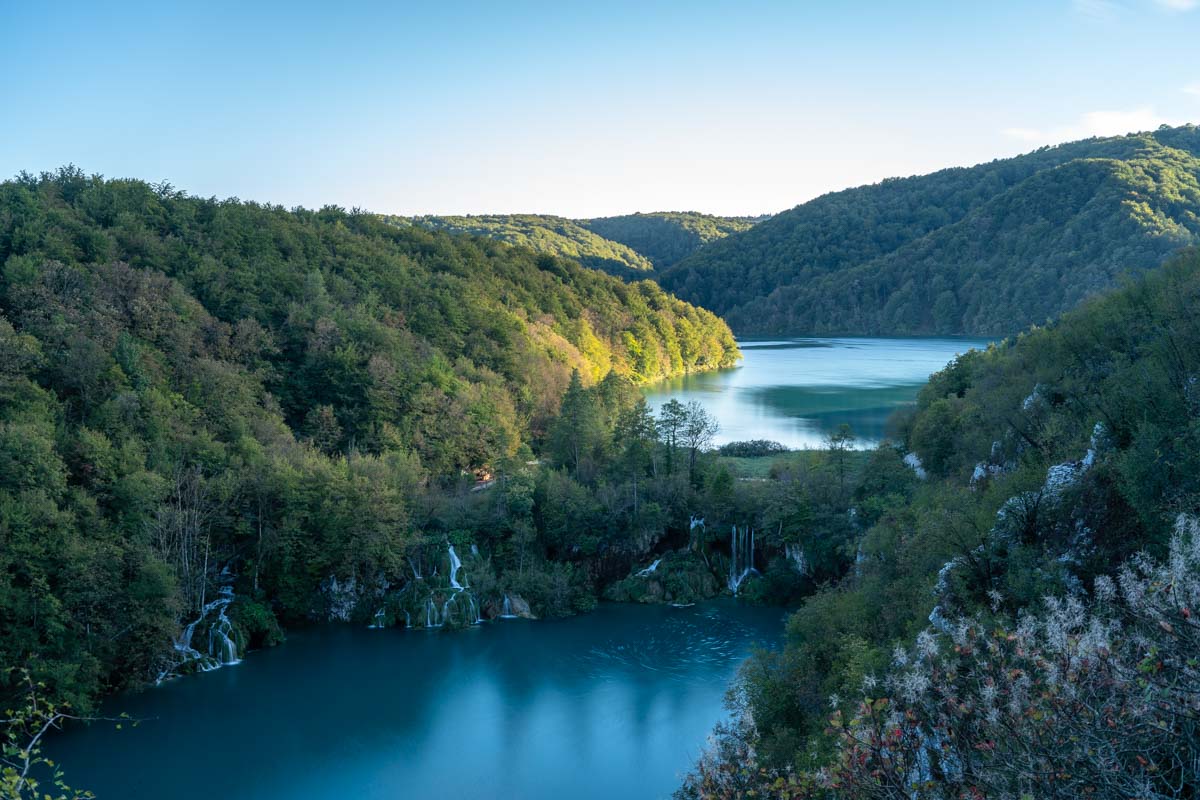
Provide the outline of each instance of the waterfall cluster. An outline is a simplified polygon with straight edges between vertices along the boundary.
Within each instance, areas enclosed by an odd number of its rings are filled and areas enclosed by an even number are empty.
[[[425,628],[441,628],[449,621],[457,619],[469,625],[477,624],[482,622],[479,605],[471,592],[463,590],[459,590],[450,594],[439,604],[432,593],[427,597],[424,612]]]
[[[448,621],[457,620],[468,625],[480,624],[483,620],[480,605],[471,591],[458,580],[458,574],[461,569],[462,564],[452,544],[448,544],[449,578],[450,593],[439,604],[435,599],[435,593],[431,592],[427,597],[424,608],[425,628],[438,628],[444,626]]]
[[[735,596],[744,580],[752,574],[757,574],[754,564],[754,530],[748,527],[739,528],[736,524],[732,529],[730,570],[727,586]]]
[[[228,608],[235,599],[231,586],[221,586],[217,598],[203,606],[198,617],[183,628],[179,636],[172,644],[178,659],[173,665],[162,671],[158,677],[159,682],[175,674],[185,667],[204,672],[240,662],[238,647],[233,637],[233,625],[227,614]],[[204,650],[197,649],[194,639],[197,630],[207,626]]]

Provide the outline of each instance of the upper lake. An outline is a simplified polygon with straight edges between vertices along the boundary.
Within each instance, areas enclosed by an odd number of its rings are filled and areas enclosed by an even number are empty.
[[[845,422],[853,428],[860,447],[872,446],[885,437],[887,419],[896,409],[914,402],[918,391],[931,374],[944,368],[955,356],[973,348],[986,348],[987,340],[959,338],[798,338],[786,339],[738,340],[745,360],[738,367],[687,376],[654,384],[646,389],[646,396],[655,410],[668,400],[699,401],[721,424],[716,444],[753,439],[773,440],[793,449],[820,447],[826,434]]]

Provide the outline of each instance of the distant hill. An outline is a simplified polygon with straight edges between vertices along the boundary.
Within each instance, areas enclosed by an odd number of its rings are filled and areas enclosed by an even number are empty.
[[[579,223],[604,238],[627,246],[649,259],[656,269],[665,269],[699,250],[703,246],[732,234],[747,230],[766,217],[720,217],[694,212],[653,212],[584,220]]]
[[[450,216],[384,217],[389,222],[497,239],[538,252],[574,259],[584,266],[605,271],[622,277],[640,279],[646,277],[643,273],[671,266],[710,242],[749,228],[763,217],[719,217],[693,212],[657,212],[584,220],[574,220],[556,216],[527,214]]]
[[[1123,273],[1139,273],[1162,262],[1172,251],[1200,240],[1200,130],[1191,125],[1135,135],[1079,141],[969,168],[956,168],[828,194],[704,247],[656,276],[665,289],[719,313],[741,334],[1009,334],[1073,307],[1083,298],[1117,283]]]
[[[557,216],[516,214],[508,215],[388,217],[388,221],[412,224],[429,229],[482,236],[500,240],[538,252],[574,259],[584,266],[619,275],[652,271],[654,267],[650,259],[626,245],[607,239],[575,221]]]

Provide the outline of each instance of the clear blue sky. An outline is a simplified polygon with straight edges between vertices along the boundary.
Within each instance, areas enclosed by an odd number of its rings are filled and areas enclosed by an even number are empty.
[[[329,203],[395,213],[543,212],[582,217],[669,208],[737,214],[777,211],[832,189],[1021,153],[1045,143],[1200,119],[1200,0],[1033,0],[920,2],[624,2],[222,3],[67,3],[0,0],[0,176],[76,163],[88,172],[168,181],[193,193],[314,207]]]

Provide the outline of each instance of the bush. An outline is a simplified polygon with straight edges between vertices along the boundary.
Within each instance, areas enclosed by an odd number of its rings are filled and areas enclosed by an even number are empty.
[[[754,458],[775,455],[788,452],[788,448],[778,442],[767,440],[748,440],[728,443],[719,447],[718,454],[731,457]]]

